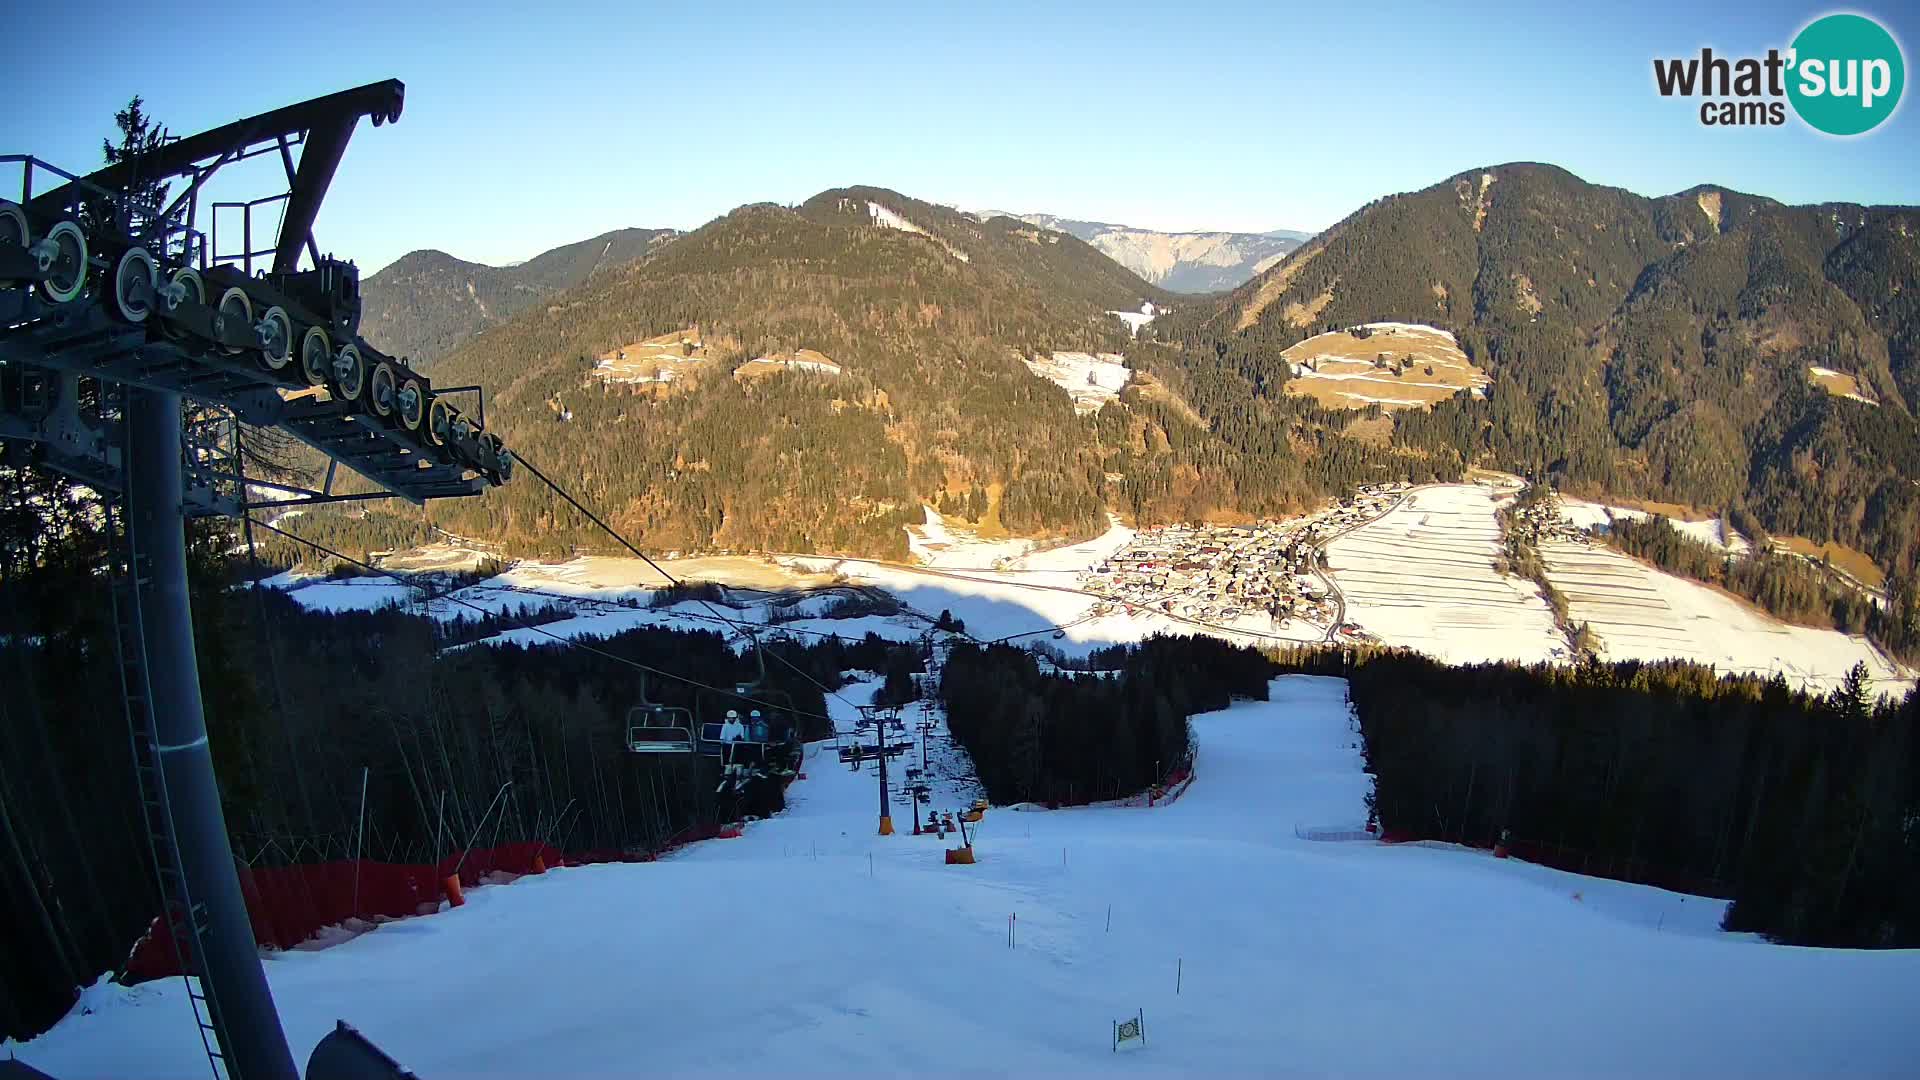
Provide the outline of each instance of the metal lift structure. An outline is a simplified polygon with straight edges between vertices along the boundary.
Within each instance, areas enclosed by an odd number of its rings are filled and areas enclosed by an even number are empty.
[[[354,264],[321,254],[311,228],[348,142],[363,117],[378,127],[401,117],[405,86],[392,79],[288,106],[175,141],[81,177],[24,154],[0,156],[0,182],[19,169],[17,198],[0,189],[0,444],[20,463],[55,470],[101,492],[118,547],[113,606],[129,731],[166,924],[179,954],[214,1075],[259,1080],[298,1078],[261,966],[235,868],[207,742],[187,592],[183,523],[188,516],[245,516],[251,509],[394,497],[413,502],[474,495],[509,480],[514,459],[498,437],[485,429],[483,403],[470,414],[455,404],[478,397],[476,387],[442,388],[359,337],[359,274]],[[283,432],[328,458],[326,481],[319,489],[249,480],[241,466],[237,437],[242,423]],[[224,168],[261,156],[279,159],[286,188],[243,202],[211,202],[207,182]],[[314,1052],[309,1076],[322,1076],[322,1062],[386,1060],[344,1024]],[[373,491],[335,491],[336,468],[343,464],[372,483]],[[254,227],[277,212],[277,228]],[[259,503],[261,489],[285,496]]]

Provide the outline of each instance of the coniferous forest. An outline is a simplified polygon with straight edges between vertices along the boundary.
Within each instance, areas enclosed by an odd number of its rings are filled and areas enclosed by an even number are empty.
[[[1225,707],[1234,697],[1266,698],[1269,664],[1256,653],[1204,639],[1154,639],[1137,648],[1112,650],[1096,658],[1103,671],[1060,675],[1043,673],[1035,653],[1005,645],[956,647],[946,662],[939,690],[954,738],[968,750],[991,799],[997,803],[1028,802],[1079,804],[1135,794],[1190,766],[1193,746],[1187,718],[1193,714]]]

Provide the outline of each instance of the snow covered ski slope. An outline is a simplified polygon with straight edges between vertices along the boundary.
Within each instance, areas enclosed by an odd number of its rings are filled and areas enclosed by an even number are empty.
[[[977,842],[977,866],[945,867],[938,839],[875,836],[875,782],[816,746],[786,814],[658,863],[571,868],[471,892],[466,908],[388,925],[327,950],[276,955],[266,966],[298,1057],[343,1016],[424,1077],[603,1077],[637,1075],[1024,1075],[1707,1076],[1913,1075],[1920,1035],[1911,1018],[1920,954],[1777,947],[1715,929],[1721,903],[1566,874],[1453,848],[1298,841],[1294,825],[1358,823],[1365,786],[1340,680],[1289,676],[1272,683],[1272,699],[1197,717],[1197,781],[1170,807],[989,813]],[[18,1053],[59,1077],[206,1075],[179,982],[94,988],[79,1013]],[[1148,1045],[1116,1057],[1109,1044],[1112,1021],[1144,1009]],[[863,701],[872,683],[843,691]]]

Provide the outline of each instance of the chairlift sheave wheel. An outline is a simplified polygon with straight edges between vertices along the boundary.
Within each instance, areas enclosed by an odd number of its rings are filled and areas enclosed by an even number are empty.
[[[27,250],[31,245],[30,229],[24,210],[14,203],[4,201],[0,201],[0,246],[16,246]]]
[[[357,402],[367,387],[368,373],[366,360],[355,344],[348,342],[341,347],[332,361],[329,388],[337,400],[344,402]]]
[[[276,371],[284,369],[292,360],[294,340],[291,320],[284,309],[276,305],[266,309],[255,326],[261,341],[261,359],[267,368]]]
[[[483,464],[497,471],[501,468],[505,453],[503,441],[497,434],[482,431],[477,434],[477,449]]]
[[[122,319],[131,324],[142,324],[152,314],[156,297],[157,264],[152,255],[142,247],[135,246],[127,249],[119,258],[115,267],[112,292],[115,310]]]
[[[49,275],[41,281],[42,292],[48,300],[57,304],[69,303],[78,298],[85,288],[88,265],[88,247],[84,234],[73,221],[63,220],[54,225],[35,248],[43,272]]]
[[[370,377],[367,399],[369,407],[376,416],[382,419],[392,419],[395,413],[397,402],[397,379],[392,365],[383,361],[375,366]]]
[[[417,379],[409,378],[397,394],[395,407],[399,421],[405,429],[418,433],[424,424],[428,408],[426,395]]]
[[[327,333],[323,327],[314,326],[308,328],[302,339],[300,358],[303,377],[310,386],[318,387],[326,385],[331,372],[332,351]]]
[[[435,446],[444,446],[452,435],[454,420],[458,412],[441,398],[435,397],[431,401],[427,414],[426,434],[429,441]]]
[[[175,296],[168,304],[168,310],[176,310],[179,304],[186,303],[202,306],[206,304],[206,293],[204,281],[196,270],[190,267],[182,267],[175,270],[169,278],[168,289]],[[179,340],[186,337],[186,331],[171,320],[163,320],[161,326],[163,334],[170,339]]]
[[[244,291],[237,287],[230,287],[223,293],[218,306],[218,313],[227,325],[237,325],[249,327],[253,326],[252,309],[252,301]],[[229,355],[238,354],[244,350],[240,347],[221,345],[222,350]]]

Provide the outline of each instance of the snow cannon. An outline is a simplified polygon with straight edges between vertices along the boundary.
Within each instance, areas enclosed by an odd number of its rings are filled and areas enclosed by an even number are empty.
[[[950,848],[945,850],[945,865],[972,865],[976,862],[972,845],[968,844],[957,848]]]

